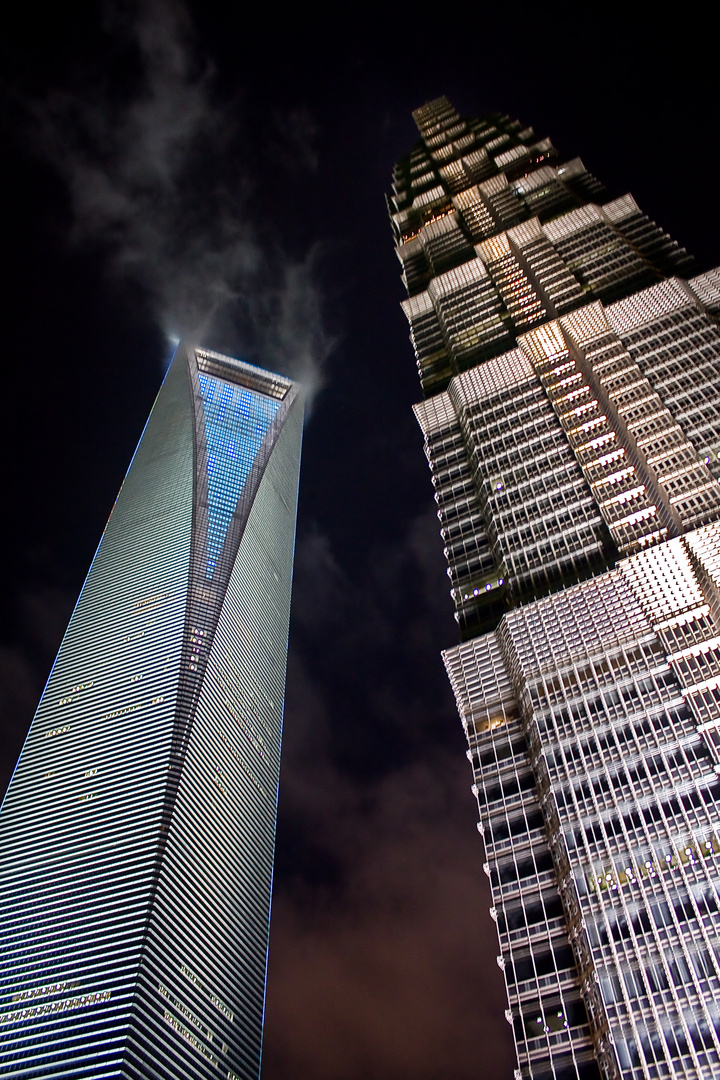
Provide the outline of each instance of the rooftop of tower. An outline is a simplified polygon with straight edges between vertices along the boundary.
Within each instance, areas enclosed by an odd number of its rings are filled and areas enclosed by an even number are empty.
[[[279,400],[283,400],[293,384],[291,380],[248,363],[210,350],[195,348],[194,351],[197,362],[198,370],[227,380],[269,397]]]
[[[533,129],[498,113],[475,119],[462,119],[446,97],[441,97],[418,108],[413,115],[422,139],[395,167],[388,206],[408,299],[403,306],[410,323],[423,390],[428,396],[446,388],[452,376],[515,347],[518,335],[535,325],[596,300],[612,302],[673,275],[689,278],[695,264],[685,251],[651,221],[628,193],[614,200],[578,157],[564,161],[549,138],[538,139]],[[544,302],[534,295],[539,276],[552,279]],[[471,295],[474,309],[472,334],[466,317]],[[606,252],[600,261],[591,253],[601,248]]]

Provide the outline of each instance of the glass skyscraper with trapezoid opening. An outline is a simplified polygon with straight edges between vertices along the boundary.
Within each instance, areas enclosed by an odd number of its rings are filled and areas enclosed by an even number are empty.
[[[300,387],[285,378],[212,352],[181,345],[172,361],[89,571],[0,812],[0,1075],[30,1077],[225,1078],[247,1080],[259,1075],[303,404]]]
[[[504,973],[517,1058],[516,1080],[627,1080],[720,1076],[720,272],[699,273],[688,254],[643,213],[629,193],[613,198],[578,158],[562,159],[550,140],[503,115],[463,120],[445,97],[414,112],[421,139],[395,169],[388,205],[408,299],[403,302],[425,399],[414,408],[425,441],[461,643],[443,657],[466,734],[498,938],[498,964]]]

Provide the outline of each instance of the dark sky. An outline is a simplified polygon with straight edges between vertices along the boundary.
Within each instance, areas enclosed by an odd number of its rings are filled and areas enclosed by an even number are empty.
[[[192,332],[206,345],[313,379],[317,388],[304,446],[267,1007],[264,1080],[492,1080],[513,1075],[503,990],[462,734],[438,653],[456,640],[429,476],[410,406],[420,395],[400,301],[403,293],[383,202],[393,162],[416,141],[410,110],[443,92],[466,114],[507,111],[585,162],[617,196],[627,191],[707,268],[720,260],[717,221],[717,67],[706,26],[639,16],[626,6],[563,10],[557,5],[371,9],[317,14],[300,4],[287,16],[274,5],[162,4],[62,4],[41,18],[35,6],[20,5],[2,48],[4,222],[2,492],[4,512],[0,637],[1,783],[9,776],[66,623],[155,393],[170,349],[165,333]]]

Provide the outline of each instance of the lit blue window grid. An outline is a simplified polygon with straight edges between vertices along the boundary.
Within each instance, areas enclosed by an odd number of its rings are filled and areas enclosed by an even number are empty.
[[[207,454],[208,493],[207,560],[206,577],[211,579],[239,498],[263,440],[280,406],[281,402],[200,373],[199,382],[204,411]]]

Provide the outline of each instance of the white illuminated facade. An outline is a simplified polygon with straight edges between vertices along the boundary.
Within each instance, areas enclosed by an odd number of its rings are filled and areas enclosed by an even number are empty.
[[[181,345],[168,371],[95,556],[0,812],[0,1076],[257,1080],[259,1075],[302,416],[302,394],[288,380],[220,355]]]
[[[468,740],[499,945],[518,1059],[517,1080],[597,1080],[715,1077],[720,1074],[720,327],[720,271],[696,275],[687,254],[642,213],[630,195],[611,200],[578,159],[563,163],[549,141],[501,115],[465,122],[443,97],[415,111],[421,142],[396,168],[389,206],[408,296],[404,304],[426,400],[415,407],[430,464],[461,643],[443,655]]]

